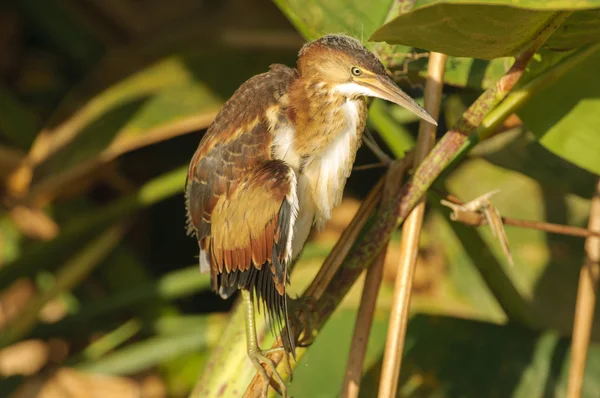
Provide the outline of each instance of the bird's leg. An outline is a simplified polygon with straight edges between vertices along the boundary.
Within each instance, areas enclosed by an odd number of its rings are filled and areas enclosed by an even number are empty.
[[[311,345],[313,341],[313,333],[311,325],[312,312],[314,301],[312,297],[304,296],[294,298],[288,297],[288,303],[289,315],[292,325],[291,325],[294,337],[298,339],[297,344],[298,347],[307,347]]]
[[[268,387],[270,383],[271,379],[267,374],[260,362],[264,363],[272,371],[272,376],[279,386],[281,395],[285,398],[287,398],[287,388],[280,374],[277,372],[275,363],[267,355],[274,351],[284,350],[283,347],[262,351],[258,345],[256,329],[254,306],[253,300],[250,291],[242,288],[241,293],[246,313],[245,314],[245,321],[247,348],[248,356],[256,369],[263,379],[263,386],[261,396],[263,398],[267,398]],[[284,351],[284,356],[288,356]]]

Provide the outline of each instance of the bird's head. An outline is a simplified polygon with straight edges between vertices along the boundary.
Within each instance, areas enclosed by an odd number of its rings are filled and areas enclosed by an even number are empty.
[[[398,87],[388,75],[384,67],[377,57],[356,39],[345,35],[336,34],[324,36],[303,46],[299,53],[298,64],[298,69],[301,75],[313,81],[324,83],[340,94],[352,98],[364,96],[381,98],[400,105],[430,123],[437,125],[436,121],[419,105],[409,96]]]

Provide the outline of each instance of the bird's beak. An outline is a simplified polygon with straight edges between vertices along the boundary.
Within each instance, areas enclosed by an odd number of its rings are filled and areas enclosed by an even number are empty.
[[[424,109],[415,101],[398,87],[389,76],[374,75],[369,77],[368,79],[361,79],[361,83],[371,89],[377,96],[381,98],[399,105],[410,111],[419,117],[432,124],[437,126],[436,120]]]

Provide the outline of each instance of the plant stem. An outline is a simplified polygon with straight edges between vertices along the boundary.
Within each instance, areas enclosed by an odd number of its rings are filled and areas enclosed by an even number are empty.
[[[581,398],[585,368],[593,323],[596,300],[596,294],[600,277],[600,238],[594,237],[588,237],[585,244],[586,258],[580,272],[579,286],[578,290],[574,323],[570,366],[569,370],[567,398]],[[595,194],[592,200],[589,219],[589,230],[600,231],[600,180],[598,180]]]
[[[382,279],[384,264],[387,250],[383,249],[375,261],[367,270],[362,294],[355,324],[351,345],[351,350],[348,359],[343,388],[341,396],[345,398],[357,398],[360,390],[360,382],[362,378],[364,362],[368,342],[377,298]],[[394,162],[389,169],[386,176],[383,198],[383,203],[392,200],[401,185],[405,170],[404,164],[398,162]]]
[[[419,243],[425,208],[425,202],[423,197],[408,216],[403,226],[400,254],[400,261],[396,277],[393,301],[391,311],[379,389],[379,397],[395,397],[400,370],[409,312],[413,280],[418,255]],[[428,76],[425,89],[425,110],[437,120],[439,116],[447,56],[443,54],[432,52],[429,57],[428,68]],[[435,143],[436,127],[421,120],[413,168],[417,168],[431,150]]]
[[[584,228],[568,225],[551,223],[529,220],[506,217],[502,217],[503,224],[524,228],[533,229],[554,234],[582,237],[600,237],[600,231],[596,231]],[[487,223],[484,215],[478,212],[464,210],[460,210],[451,214],[450,219],[453,221],[459,222],[469,226],[478,227]],[[453,203],[461,205],[465,204],[452,195],[446,195],[445,199]],[[441,200],[443,197],[436,193],[436,196]]]

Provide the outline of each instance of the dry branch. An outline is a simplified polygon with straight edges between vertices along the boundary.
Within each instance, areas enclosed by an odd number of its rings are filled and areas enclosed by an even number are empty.
[[[570,367],[569,372],[567,398],[577,398],[581,397],[587,357],[593,322],[596,299],[596,294],[600,277],[600,237],[588,237],[585,245],[586,257],[580,273],[575,315]],[[600,179],[597,184],[590,211],[589,222],[589,230],[600,231]]]
[[[423,197],[404,222],[401,244],[400,261],[396,277],[393,301],[391,311],[379,389],[379,397],[394,397],[396,393],[406,332],[412,290],[412,286],[418,253],[421,229],[425,210],[425,202]],[[434,118],[438,120],[443,88],[444,75],[447,56],[436,52],[430,54],[428,66],[428,76],[425,88],[425,109]],[[414,162],[415,170],[431,150],[435,143],[436,128],[428,123],[421,121]]]

